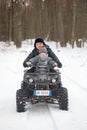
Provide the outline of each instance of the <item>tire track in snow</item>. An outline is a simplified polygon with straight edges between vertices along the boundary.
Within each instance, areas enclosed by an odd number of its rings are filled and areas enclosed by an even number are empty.
[[[46,129],[55,130],[59,130],[58,127],[58,125],[56,124],[54,119],[48,106],[48,104],[44,103],[37,103],[39,104],[30,105],[27,110],[27,116],[29,120],[29,121],[31,124],[31,126],[34,122],[35,126],[33,124],[32,130],[36,129],[35,128],[39,130],[42,130],[40,129],[45,130],[45,129],[48,130]]]
[[[59,130],[58,127],[58,126],[55,121],[50,109],[49,108],[47,105],[49,112],[50,116],[54,126],[55,130]]]
[[[86,92],[87,92],[87,88],[86,88],[76,81],[69,76],[68,76],[64,74],[65,78],[69,80],[71,82],[76,85],[76,87],[80,88]]]

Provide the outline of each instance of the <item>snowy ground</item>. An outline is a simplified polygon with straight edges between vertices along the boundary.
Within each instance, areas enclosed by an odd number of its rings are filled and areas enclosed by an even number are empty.
[[[59,110],[59,109],[56,105],[38,104],[31,106],[29,106],[29,109],[24,113],[17,113],[16,110],[16,101],[15,93],[16,95],[16,90],[20,88],[20,84],[22,80],[23,76],[23,71],[24,69],[22,65],[23,62],[26,57],[33,48],[33,46],[31,45],[23,44],[21,48],[16,50],[15,46],[6,46],[5,44],[1,45],[0,43],[0,130],[14,130],[19,129],[24,130],[87,130],[87,102],[86,104],[87,96],[87,47],[86,43],[84,48],[78,48],[72,49],[72,48],[68,46],[67,48],[60,48],[60,46],[57,50],[55,47],[55,44],[51,42],[50,46],[59,58],[62,63],[63,63],[63,67],[60,69],[61,73],[62,81],[64,87],[67,87],[69,95],[69,111],[65,111]]]

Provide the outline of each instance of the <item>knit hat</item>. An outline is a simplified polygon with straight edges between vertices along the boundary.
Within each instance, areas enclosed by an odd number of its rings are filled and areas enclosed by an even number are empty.
[[[39,50],[39,53],[47,53],[47,49],[45,47],[41,47]]]
[[[41,38],[37,38],[35,41],[34,45],[36,48],[36,43],[40,42],[44,44],[45,46],[45,43],[43,39]]]

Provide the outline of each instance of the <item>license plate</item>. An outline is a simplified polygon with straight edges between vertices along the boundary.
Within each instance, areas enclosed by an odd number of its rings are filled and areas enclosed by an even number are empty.
[[[34,90],[34,96],[52,96],[52,91],[50,90]]]

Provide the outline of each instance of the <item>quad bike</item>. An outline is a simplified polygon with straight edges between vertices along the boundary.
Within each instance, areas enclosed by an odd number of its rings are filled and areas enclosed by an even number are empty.
[[[45,103],[58,104],[60,110],[68,110],[68,92],[67,88],[62,87],[61,78],[61,73],[59,71],[55,72],[50,72],[48,68],[45,66],[39,66],[36,70],[36,71],[31,73],[26,70],[25,69],[23,80],[21,84],[21,88],[16,91],[16,104],[17,112],[25,112],[26,110],[26,104],[31,103],[31,104],[42,103],[42,102]]]

